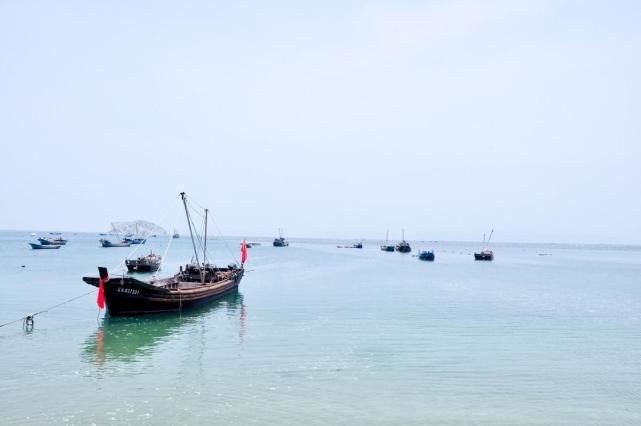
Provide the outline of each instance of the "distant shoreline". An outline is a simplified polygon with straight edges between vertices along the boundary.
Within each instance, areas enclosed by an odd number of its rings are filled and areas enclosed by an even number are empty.
[[[567,248],[606,249],[626,248],[636,250],[641,250],[641,243],[585,242],[553,242],[513,241],[497,241],[490,244],[495,247],[508,246],[537,247],[544,246],[548,247]],[[288,241],[302,243],[309,242],[333,244],[338,243],[352,243],[356,241],[361,241],[365,244],[381,244],[385,241],[381,239],[367,239],[343,237],[338,238],[316,237],[295,237],[287,236]],[[47,235],[51,232],[59,232],[64,235],[79,234],[93,234],[98,235],[102,233],[110,233],[103,231],[63,231],[11,229],[0,229],[0,233],[23,233],[28,234],[35,233],[39,235]],[[465,245],[478,246],[482,245],[482,241],[456,240],[437,240],[409,239],[408,237],[407,241],[414,244]],[[225,235],[223,239],[232,240],[243,240],[243,239],[260,241],[264,242],[273,240],[274,236],[247,236]],[[220,240],[220,236],[210,236],[207,240]],[[170,233],[163,235],[158,235],[157,238],[164,238],[171,237]],[[185,238],[189,235],[182,233],[181,237]],[[390,242],[394,243],[398,240],[391,238]]]

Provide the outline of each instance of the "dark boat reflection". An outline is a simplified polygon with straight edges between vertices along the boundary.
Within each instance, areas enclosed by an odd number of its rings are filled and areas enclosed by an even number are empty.
[[[243,296],[240,292],[236,291],[210,304],[190,309],[182,313],[174,312],[150,316],[118,317],[105,316],[100,327],[90,336],[86,339],[82,355],[86,362],[101,364],[112,361],[131,362],[152,354],[159,344],[167,340],[170,336],[182,332],[191,325],[197,324],[215,312],[223,310],[229,319],[239,319],[239,336],[241,341],[245,333],[245,325],[246,311],[243,301]]]

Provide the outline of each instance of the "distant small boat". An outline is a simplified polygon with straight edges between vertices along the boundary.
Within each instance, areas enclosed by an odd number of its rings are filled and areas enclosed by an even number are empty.
[[[491,238],[493,234],[493,229],[492,229],[489,237],[486,243],[485,238],[485,233],[483,236],[483,246],[485,247],[482,251],[477,253],[477,252],[474,253],[474,257],[476,261],[492,261],[493,259],[493,251],[488,248]]]
[[[474,256],[475,260],[480,261],[492,261],[493,259],[493,252],[490,250],[484,250],[479,253],[474,252]]]
[[[289,242],[283,237],[282,236],[282,230],[283,229],[279,228],[279,237],[274,239],[273,244],[274,247],[285,247],[289,246]]]
[[[100,239],[100,240],[102,247],[106,248],[117,247],[130,247],[131,243],[130,242],[123,239],[120,242],[114,243],[106,239]]]
[[[396,251],[402,253],[407,253],[411,252],[411,247],[409,243],[404,240],[404,231],[403,229],[402,236],[402,240],[396,247]]]
[[[172,237],[173,239],[177,239],[181,237],[180,236],[178,233],[174,233]]]
[[[349,246],[344,246],[338,245],[337,248],[349,248],[362,249],[363,247],[362,241],[357,243]]]
[[[29,243],[32,249],[36,250],[45,249],[58,249],[62,246],[60,245],[44,245],[36,243]]]
[[[389,231],[386,232],[386,237],[385,244],[381,246],[381,250],[387,252],[393,252],[395,251],[395,247],[393,245],[389,245],[388,242],[388,235]]]
[[[151,253],[148,255],[139,257],[136,259],[126,259],[125,262],[127,268],[129,272],[155,272],[159,270],[161,263],[161,256],[156,254]]]
[[[144,244],[146,243],[146,239],[144,238],[136,238],[126,237],[128,238],[124,238],[123,241],[126,241],[130,243],[131,244],[137,245],[140,244]]]
[[[61,232],[51,232],[48,234],[53,235],[61,235]]]
[[[41,245],[65,245],[69,241],[61,238],[49,239],[51,238],[38,238],[38,242],[39,241]]]
[[[250,242],[246,242],[245,247],[248,248],[252,248],[253,246],[254,245]]]
[[[146,243],[146,238],[141,238],[139,235],[138,230],[138,226],[136,223],[136,233],[135,235],[130,233],[127,234],[123,240],[123,241],[127,241],[131,244],[135,245],[144,244]]]
[[[435,260],[435,256],[433,251],[419,251],[418,258],[419,260],[426,261],[433,261]]]

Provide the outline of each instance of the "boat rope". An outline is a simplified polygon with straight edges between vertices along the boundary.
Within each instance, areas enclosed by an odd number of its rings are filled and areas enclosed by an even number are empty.
[[[26,326],[33,326],[34,322],[34,316],[44,313],[71,302],[94,293],[98,290],[96,289],[90,291],[74,297],[52,306],[34,313],[17,319],[6,323],[0,324],[0,328],[20,321],[23,321]]]
[[[228,243],[221,231],[217,223],[213,217],[213,215],[211,215],[212,219],[212,221],[217,231],[223,242],[225,247],[232,257],[236,263],[240,263],[239,262],[234,253],[229,247]],[[193,201],[196,205],[204,210],[204,207],[201,205],[196,201],[192,198],[189,200]]]
[[[198,243],[198,248],[200,251],[204,251],[203,239],[197,231],[195,234],[195,238],[197,245]],[[192,211],[197,214],[202,218],[203,218],[203,223],[202,230],[204,236],[204,220],[205,216],[198,211],[190,202],[190,199],[187,199],[187,202]],[[196,229],[195,223],[192,218],[192,226]],[[204,257],[208,257],[207,255]]]
[[[170,248],[172,242],[174,238],[173,239],[173,234],[169,234],[169,239],[166,250],[161,258],[160,263],[160,268],[162,268],[162,264],[165,260]],[[178,220],[179,206],[180,208],[179,204],[176,209],[174,221],[174,225],[173,229],[175,230],[175,228]]]

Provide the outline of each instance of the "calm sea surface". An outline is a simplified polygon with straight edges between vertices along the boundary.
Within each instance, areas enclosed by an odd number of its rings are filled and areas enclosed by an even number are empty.
[[[110,319],[96,310],[95,293],[37,316],[32,330],[24,330],[20,322],[0,328],[0,423],[6,424],[383,424],[641,424],[641,250],[637,248],[542,245],[495,245],[495,262],[473,262],[473,244],[453,243],[413,243],[413,248],[434,248],[436,263],[419,262],[414,256],[380,252],[376,243],[365,243],[364,250],[336,249],[337,242],[293,241],[289,248],[275,248],[267,241],[249,251],[248,270],[237,294],[198,310],[171,315]],[[132,251],[127,248],[100,249],[97,234],[66,234],[69,244],[57,251],[32,251],[29,233],[0,232],[0,324],[93,290],[80,279],[84,275],[97,275],[96,265],[115,267]],[[171,274],[190,258],[190,241],[184,238],[173,241],[162,275]],[[222,241],[210,241],[211,253],[221,266],[234,260]],[[164,252],[168,238],[152,238],[135,253]],[[237,256],[239,241],[229,241],[230,250]]]

